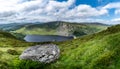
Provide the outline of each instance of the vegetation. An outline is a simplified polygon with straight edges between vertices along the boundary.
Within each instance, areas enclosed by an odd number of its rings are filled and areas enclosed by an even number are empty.
[[[48,35],[62,35],[66,36],[70,35],[81,36],[81,35],[78,35],[79,34],[84,33],[86,34],[81,34],[83,35],[90,34],[92,34],[98,32],[107,28],[109,26],[105,25],[100,24],[102,25],[98,24],[84,24],[80,23],[82,24],[75,23],[61,22],[49,22],[51,23],[39,24],[34,24],[30,25],[32,24],[26,26],[14,31],[14,32],[18,33],[27,34],[33,34]],[[77,31],[77,34],[75,34],[74,32]]]
[[[54,21],[56,22],[41,23],[24,23],[26,24],[22,23],[14,24],[15,23],[11,24],[13,23],[9,24],[6,24],[0,25],[0,29],[6,31],[13,33],[17,35],[20,35],[16,33],[20,33],[22,35],[32,34],[47,35],[63,35],[68,36],[68,35],[72,36],[70,35],[80,36],[88,34],[92,34],[98,32],[102,30],[104,30],[109,26],[107,25],[106,25],[98,23],[74,23],[64,22],[60,21],[58,22]]]
[[[12,55],[16,55],[19,54],[15,51],[17,50],[8,49],[7,52],[8,53]]]
[[[59,47],[61,51],[61,55],[59,59],[56,61],[52,63],[48,64],[44,64],[27,60],[20,60],[19,57],[20,53],[28,47],[31,46],[38,44],[42,44],[40,43],[27,43],[23,41],[18,40],[11,35],[12,36],[7,37],[7,35],[3,36],[3,34],[7,34],[5,32],[0,33],[0,52],[3,52],[1,53],[0,54],[0,69],[57,69],[55,68],[60,69],[120,69],[120,38],[120,25],[116,25],[116,26],[109,27],[108,29],[95,34],[89,35],[84,36],[77,39],[72,40],[64,42],[54,42],[55,45],[56,43]],[[7,51],[10,50],[14,50],[19,54],[13,54],[15,55],[9,54]]]

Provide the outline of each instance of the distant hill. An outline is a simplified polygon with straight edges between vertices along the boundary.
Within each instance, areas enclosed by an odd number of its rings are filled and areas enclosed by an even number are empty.
[[[66,22],[58,21],[60,22],[54,21],[55,22],[40,23],[27,23],[21,24],[23,23],[19,24],[15,23],[17,24],[10,24],[0,25],[0,29],[6,31],[17,33],[24,34],[24,35],[31,34],[47,35],[60,35],[67,36],[71,36],[75,35],[76,36],[80,36],[84,35],[91,34],[98,32],[99,32],[106,29],[106,28],[109,26],[104,24],[98,23],[74,23]]]
[[[20,28],[24,26],[25,24],[13,23],[9,23],[11,24],[0,24],[0,30],[7,31],[12,31]]]

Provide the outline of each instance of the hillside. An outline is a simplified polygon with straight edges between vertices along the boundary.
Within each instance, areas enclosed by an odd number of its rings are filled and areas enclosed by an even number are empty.
[[[56,22],[41,23],[29,23],[21,24],[23,23],[19,24],[12,24],[8,25],[10,24],[6,25],[8,24],[4,25],[1,25],[0,28],[1,30],[8,31],[14,33],[19,33],[24,35],[31,34],[47,35],[56,35],[71,36],[71,35],[80,36],[90,34],[92,34],[98,32],[107,28],[109,26],[104,24],[98,23],[73,23],[59,21],[59,22],[54,21]]]
[[[28,23],[23,24],[25,23],[11,23],[9,24],[0,24],[0,30],[6,31],[10,32],[8,31],[13,31],[21,28],[27,25]],[[30,24],[30,23],[29,22],[29,24]]]
[[[50,22],[42,24],[38,24],[28,25],[24,27],[22,27],[22,28],[15,31],[14,32],[25,34],[33,34],[48,35],[59,35],[68,36],[72,35],[79,36],[83,35],[90,34],[98,32],[107,28],[109,26],[103,25],[99,25],[95,24],[93,25],[87,24],[89,25],[85,24],[81,24],[73,23],[63,22],[59,21],[61,22]]]
[[[17,55],[20,55],[23,50],[28,46],[32,45],[32,43],[27,43],[23,41],[17,40],[17,38],[11,34],[6,32],[0,31],[0,69],[12,69],[10,67],[11,61],[17,57],[19,56]]]
[[[0,41],[0,49],[1,53],[0,62],[0,69],[41,69],[39,68],[46,69],[81,69],[120,69],[120,38],[120,25],[116,25],[116,26],[109,27],[108,29],[95,34],[89,35],[84,36],[74,40],[63,42],[54,42],[55,45],[56,43],[59,47],[61,51],[61,56],[57,61],[50,64],[43,64],[35,62],[30,61],[20,60],[18,58],[21,52],[29,46],[35,45],[41,43],[28,43],[21,41],[20,41],[16,39],[11,36],[12,38],[7,37],[7,35],[3,36],[0,36],[0,38],[5,38],[1,40]],[[8,34],[9,33],[4,33],[6,34]],[[0,33],[2,35],[3,33]]]

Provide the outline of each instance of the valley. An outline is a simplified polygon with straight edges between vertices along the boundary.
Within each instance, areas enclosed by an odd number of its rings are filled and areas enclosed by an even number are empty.
[[[114,25],[116,26],[108,27],[107,29],[97,33],[89,34],[91,35],[86,35],[82,37],[80,37],[76,39],[66,41],[62,42],[48,42],[51,43],[58,45],[61,51],[61,57],[55,62],[48,64],[44,64],[27,60],[21,60],[19,59],[19,55],[27,48],[34,45],[43,44],[47,44],[46,42],[42,43],[30,43],[23,41],[19,40],[14,36],[9,33],[0,31],[0,52],[1,50],[0,68],[3,69],[29,69],[31,68],[36,69],[40,68],[45,69],[64,69],[81,69],[79,68],[86,69],[110,69],[119,69],[120,67],[120,58],[119,60],[120,56],[119,54],[120,50],[119,51],[120,43],[120,25]],[[8,56],[10,57],[7,57]]]

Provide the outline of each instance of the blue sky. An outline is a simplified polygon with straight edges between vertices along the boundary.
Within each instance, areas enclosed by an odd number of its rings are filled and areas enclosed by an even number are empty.
[[[0,23],[15,23],[13,22],[20,23],[24,23],[33,22],[31,23],[38,22],[42,22],[57,21],[57,20],[61,21],[78,22],[78,23],[83,22],[99,22],[109,24],[120,24],[120,0],[0,0]]]
[[[75,5],[85,4],[90,5],[93,7],[95,7],[103,5],[103,6],[109,3],[115,2],[119,2],[120,0],[76,0]],[[56,0],[60,2],[67,1],[69,0],[67,0]]]

